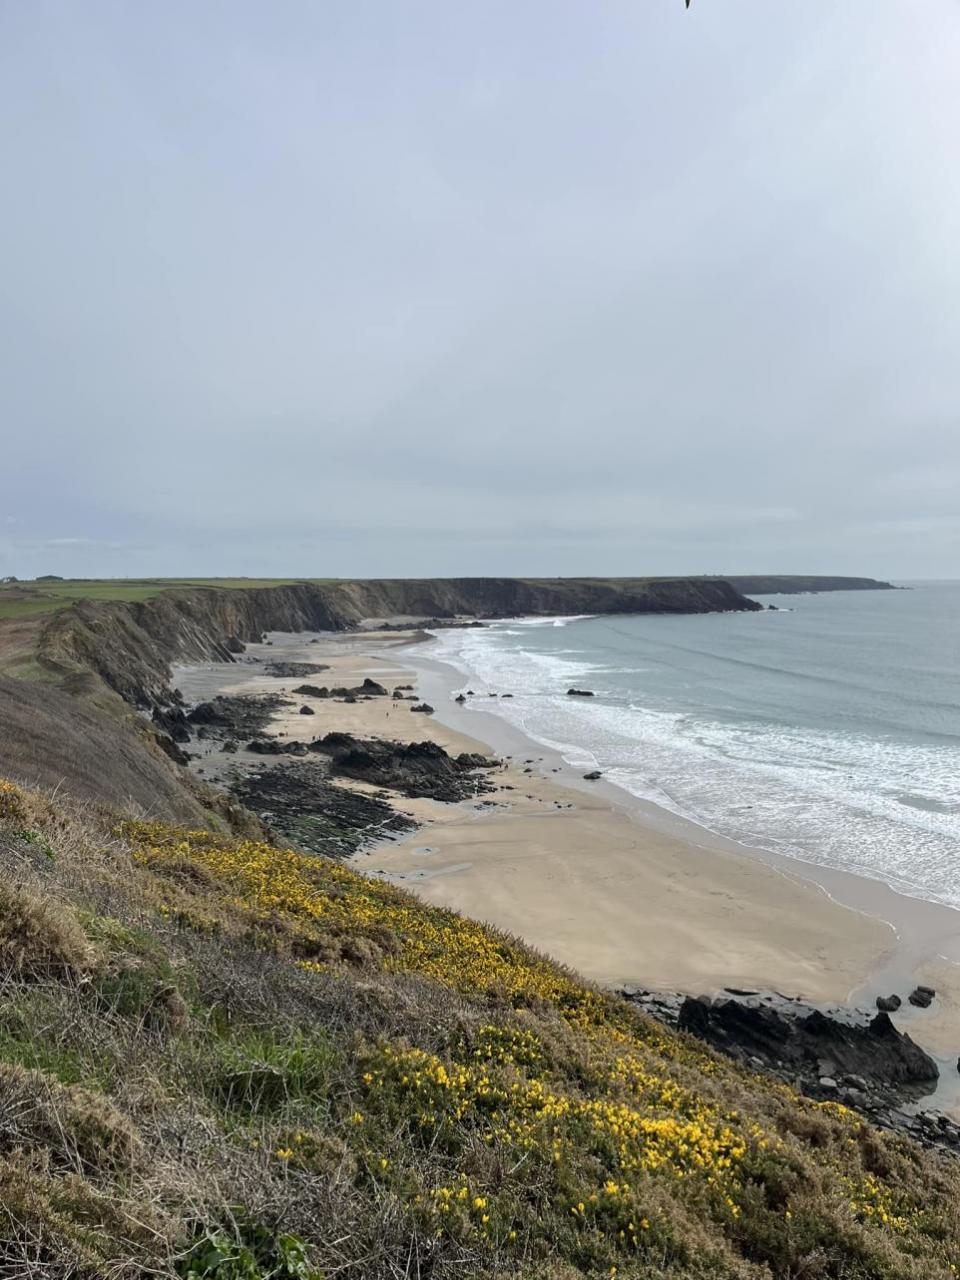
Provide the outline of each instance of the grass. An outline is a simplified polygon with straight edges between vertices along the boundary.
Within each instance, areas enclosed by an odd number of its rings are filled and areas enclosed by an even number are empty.
[[[250,589],[286,585],[300,580],[296,579],[200,578],[148,579],[68,580],[53,582],[22,582],[0,585],[0,619],[21,619],[56,612],[82,600],[132,602],[139,602],[152,598],[163,591],[187,587],[210,587],[230,589]],[[317,582],[327,581],[322,579],[311,579]]]
[[[656,1023],[511,938],[330,861],[266,843],[114,817],[0,783],[0,853],[9,883],[0,914],[18,945],[0,964],[0,1273],[247,1280],[278,1276],[380,1280],[402,1276],[574,1280],[578,1277],[699,1280],[949,1280],[960,1263],[960,1164],[876,1131],[839,1105],[810,1102]],[[39,900],[57,925],[48,937],[18,923]],[[71,963],[49,960],[65,948]]]

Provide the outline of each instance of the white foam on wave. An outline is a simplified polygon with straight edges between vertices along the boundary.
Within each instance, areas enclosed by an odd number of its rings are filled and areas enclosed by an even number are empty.
[[[496,627],[484,632],[445,633],[436,653],[482,685],[513,692],[513,699],[483,705],[545,745],[561,752],[571,764],[601,767],[609,779],[631,793],[743,843],[822,865],[842,868],[885,881],[913,895],[960,908],[960,773],[955,746],[742,721],[725,722],[688,713],[652,710],[639,702],[602,701],[605,664],[573,659],[568,652],[545,654],[501,643]],[[569,699],[564,692],[571,682],[589,680],[599,699]]]

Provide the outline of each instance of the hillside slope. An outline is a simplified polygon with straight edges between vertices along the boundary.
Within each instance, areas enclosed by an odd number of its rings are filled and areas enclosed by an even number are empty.
[[[948,1280],[960,1262],[960,1166],[873,1130],[836,1103],[813,1103],[663,1027],[504,936],[328,861],[264,844],[114,818],[0,784],[0,1274],[100,1280],[148,1276],[219,1280],[488,1276],[556,1280],[584,1277],[771,1280]]]

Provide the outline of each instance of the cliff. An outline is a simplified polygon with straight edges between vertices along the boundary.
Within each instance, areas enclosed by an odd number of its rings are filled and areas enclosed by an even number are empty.
[[[292,584],[249,589],[205,588],[166,590],[143,602],[81,602],[55,615],[43,633],[39,657],[57,675],[93,670],[128,702],[148,707],[166,701],[171,662],[232,658],[225,646],[227,639],[256,640],[266,631],[351,630],[369,618],[486,618],[525,615],[612,613],[695,613],[759,609],[723,579],[468,579],[368,580]]]
[[[815,593],[823,592],[861,590],[894,590],[899,589],[885,581],[861,577],[793,575],[751,575],[726,578],[736,590],[746,595]]]

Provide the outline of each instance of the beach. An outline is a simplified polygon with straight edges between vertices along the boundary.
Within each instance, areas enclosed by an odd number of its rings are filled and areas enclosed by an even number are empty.
[[[403,633],[381,632],[340,636],[273,636],[271,645],[249,645],[248,658],[325,663],[329,669],[310,680],[349,687],[369,677],[389,688],[410,683],[435,706],[435,715],[410,712],[413,704],[380,697],[353,703],[296,695],[296,704],[274,713],[269,732],[294,738],[319,736],[332,730],[408,742],[431,739],[452,752],[479,751],[504,759],[491,795],[454,804],[400,797],[393,802],[421,825],[411,835],[358,852],[353,861],[360,870],[399,883],[430,903],[454,909],[502,928],[601,984],[712,994],[725,988],[774,990],[819,1002],[869,1001],[889,987],[906,995],[912,983],[926,980],[939,991],[934,1008],[922,1012],[906,1005],[896,1021],[944,1062],[956,1052],[955,1019],[960,1003],[959,971],[938,952],[937,939],[948,937],[957,913],[896,895],[876,882],[812,868],[749,851],[639,802],[604,781],[589,782],[566,763],[483,710],[468,710],[452,700],[463,678],[433,661]],[[304,679],[279,679],[242,664],[180,670],[176,680],[188,701],[218,693],[292,692]],[[200,767],[214,782],[225,761],[213,749]],[[299,705],[308,705],[315,714],[302,717]]]

